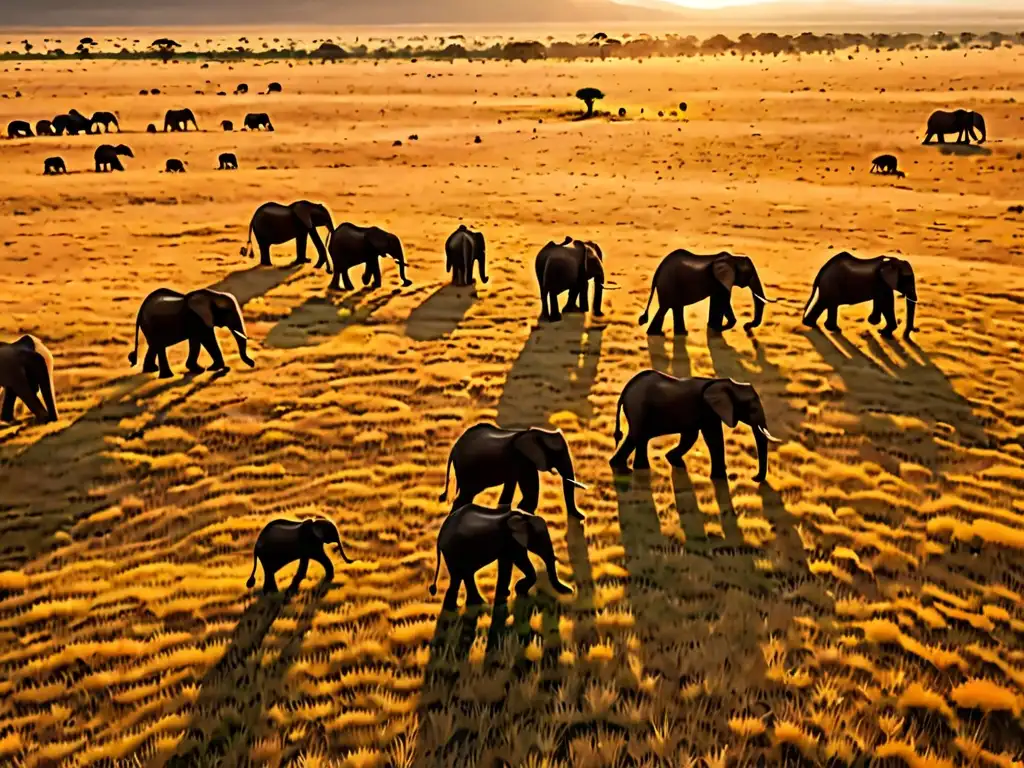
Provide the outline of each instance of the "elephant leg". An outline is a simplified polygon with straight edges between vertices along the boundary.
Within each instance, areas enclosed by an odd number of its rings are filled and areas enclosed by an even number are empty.
[[[498,505],[511,505],[513,501],[515,491],[517,484],[517,479],[513,478],[506,482],[498,501]]]
[[[659,299],[659,306],[647,330],[647,335],[652,336],[660,336],[664,334],[663,328],[663,324],[667,314],[668,310],[665,306],[661,304]],[[678,315],[674,315],[674,320],[676,320],[678,326]]]
[[[584,283],[577,293],[577,303],[580,311],[585,313],[590,311],[589,300],[589,282],[584,282]]]
[[[20,397],[33,414],[38,421],[43,422],[48,421],[49,415],[39,398],[36,392],[33,388],[25,389],[18,393],[18,397]]]
[[[513,562],[511,558],[507,557],[499,559],[497,580],[494,599],[495,605],[505,603],[510,593],[509,589],[511,579]]]
[[[535,513],[538,505],[540,485],[538,471],[532,466],[522,468],[518,477],[518,483],[522,496],[519,506],[519,508],[526,512],[531,514]]]
[[[834,332],[840,332],[840,329],[838,325],[838,305],[833,305],[828,307],[825,328]]]
[[[353,291],[354,287],[348,275],[348,268],[335,264],[335,276],[332,285],[336,290],[338,286],[339,276],[343,288],[347,291]]]
[[[460,488],[459,493],[455,500],[454,500],[452,509],[454,510],[471,503],[479,491],[475,489],[467,488]],[[512,493],[514,493],[515,484],[513,480],[512,489],[513,487]],[[508,503],[511,503],[511,495]],[[504,491],[502,495],[504,498]]]
[[[930,144],[932,139],[934,138],[935,134],[931,132],[928,132],[923,143],[926,144]]]
[[[894,295],[890,292],[884,292],[876,298],[876,306],[878,310],[886,320],[886,325],[880,330],[880,334],[884,337],[891,337],[896,329],[898,325],[895,313],[895,300]]]
[[[309,260],[306,255],[308,240],[308,236],[307,232],[303,231],[296,236],[296,257],[294,265],[298,265],[308,263]]]
[[[685,467],[684,455],[694,446],[700,430],[695,429],[689,432],[680,433],[680,440],[678,445],[666,454],[666,458],[671,466],[678,467]]]
[[[483,605],[485,601],[479,591],[475,581],[475,573],[471,572],[465,577],[464,582],[466,586],[467,596],[466,603],[466,607]]]
[[[631,433],[625,436],[620,446],[610,460],[609,463],[613,470],[621,474],[625,474],[629,472],[629,458],[636,446]]]
[[[198,364],[198,359],[199,353],[202,347],[198,339],[191,337],[188,340],[189,348],[188,357],[186,361],[186,369],[192,374],[204,372],[204,368]]]
[[[143,365],[143,372],[148,373],[157,372],[159,369],[157,361],[157,357],[158,353],[156,348],[152,346],[148,346]]]
[[[379,259],[373,261],[372,265],[369,265],[371,278],[371,288],[378,288],[382,287],[382,274]]]
[[[540,317],[541,321],[549,321],[550,319],[549,307],[547,295],[543,287],[540,292],[541,308],[541,315]]]
[[[672,307],[673,327],[673,335],[677,337],[689,335],[685,323],[685,305],[680,304]]]
[[[520,596],[525,596],[537,581],[536,572],[529,557],[525,548],[514,554],[513,561],[516,566],[525,576],[518,581],[515,587],[516,594]]]
[[[557,295],[554,291],[548,293],[551,307],[550,318],[551,322],[557,322],[562,319],[562,315],[558,308]]]
[[[206,350],[212,359],[212,364],[208,370],[215,371],[227,368],[220,347],[213,329],[208,329],[206,333],[198,340]]]
[[[160,373],[159,378],[163,379],[167,378],[171,378],[173,374],[168,362],[166,348],[162,347],[157,350],[157,356],[159,363],[159,369]]]
[[[264,594],[270,594],[278,592],[279,590],[275,577],[276,570],[268,570],[264,562],[264,577],[265,575],[263,590]]]
[[[270,247],[268,243],[258,239],[257,242],[260,253],[260,262],[262,266],[273,266],[270,257]]]
[[[333,580],[334,576],[334,567],[329,557],[325,552],[321,552],[313,556],[313,559],[322,566],[325,572],[323,579],[324,582],[329,582]]]
[[[711,458],[711,468],[710,477],[714,479],[726,478],[725,449],[722,426],[722,422],[712,413],[701,425],[700,430]]]
[[[308,569],[309,559],[304,556],[300,561],[299,567],[287,591],[293,593],[297,592],[303,579],[306,577]]]
[[[14,408],[16,403],[17,397],[14,392],[10,387],[5,387],[2,405],[0,408],[0,422],[10,422],[14,421]]]
[[[814,303],[810,308],[802,322],[807,326],[812,327],[816,327],[821,314],[825,312],[828,307],[822,299],[819,288],[819,294],[816,298]]]
[[[724,320],[721,325],[721,330],[728,330],[735,326],[737,322],[730,299],[723,300],[722,309]]]
[[[639,470],[649,470],[650,466],[648,452],[648,447],[649,439],[642,437],[636,439],[635,457],[633,465],[634,469]]]
[[[458,607],[458,598],[462,579],[461,574],[450,573],[450,583],[445,595],[442,606],[442,610],[447,611],[456,611]]]

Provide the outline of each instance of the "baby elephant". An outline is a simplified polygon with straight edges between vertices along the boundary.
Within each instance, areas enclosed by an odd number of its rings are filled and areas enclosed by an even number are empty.
[[[219,170],[237,170],[238,166],[237,157],[232,153],[223,153],[219,155]]]
[[[314,560],[322,566],[325,572],[324,581],[332,581],[334,574],[333,564],[324,550],[325,545],[334,544],[345,562],[350,564],[356,561],[348,558],[343,549],[337,529],[333,522],[325,518],[319,517],[300,521],[277,519],[270,522],[260,532],[254,548],[253,569],[246,583],[247,589],[255,586],[257,562],[262,565],[264,573],[263,593],[270,594],[279,591],[274,576],[276,572],[289,563],[299,560],[299,569],[287,590],[295,593],[307,573],[309,561]]]
[[[222,129],[226,132],[231,132],[234,128],[232,120],[222,120],[221,125]]]
[[[53,175],[63,173],[67,173],[67,168],[64,159],[58,156],[44,159],[44,175]]]
[[[898,162],[896,157],[892,155],[886,154],[875,158],[872,163],[870,173],[895,174],[897,171]]]
[[[185,172],[185,166],[187,163],[177,159],[171,158],[166,161],[165,171],[169,173],[178,173]]]

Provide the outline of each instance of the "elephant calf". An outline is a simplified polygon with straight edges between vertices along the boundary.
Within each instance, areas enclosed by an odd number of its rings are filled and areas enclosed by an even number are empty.
[[[382,275],[379,261],[382,256],[390,256],[397,264],[402,285],[407,287],[413,284],[407,277],[403,246],[397,235],[375,226],[366,227],[346,222],[339,225],[331,234],[327,245],[334,271],[333,277],[329,286],[329,290],[355,290],[347,272],[355,266],[364,265],[362,284],[378,288],[382,286]]]
[[[58,156],[46,158],[44,161],[44,175],[54,175],[56,174],[67,173],[67,169],[64,159]]]
[[[14,422],[14,411],[17,399],[21,399],[40,423],[56,421],[58,416],[54,398],[53,371],[53,361],[51,353],[38,338],[27,334],[12,343],[0,342],[0,389],[4,393],[0,410],[0,422]],[[43,402],[38,398],[41,393]]]
[[[306,575],[310,559],[318,562],[325,570],[324,581],[332,581],[334,574],[333,564],[324,550],[325,545],[334,544],[343,560],[350,564],[356,561],[348,558],[344,551],[337,528],[332,521],[319,517],[300,521],[278,519],[270,522],[263,528],[256,541],[253,554],[253,569],[246,583],[248,589],[255,585],[257,564],[262,565],[264,573],[264,594],[278,592],[275,575],[281,568],[292,562],[299,561],[299,568],[288,588],[288,592],[295,592]]]
[[[223,153],[218,156],[219,166],[218,170],[238,170],[238,163],[236,155],[232,153]]]
[[[185,166],[187,163],[182,161],[179,159],[171,158],[166,161],[165,170],[168,173],[182,173],[186,171]]]

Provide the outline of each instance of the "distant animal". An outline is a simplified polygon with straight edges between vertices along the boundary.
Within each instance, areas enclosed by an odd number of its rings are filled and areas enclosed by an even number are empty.
[[[267,93],[280,93],[284,90],[279,82],[271,82],[267,88]]]
[[[69,135],[77,135],[81,133],[88,134],[91,130],[91,120],[72,108],[67,114],[58,115],[52,120],[52,125],[57,135],[62,135],[66,133]]]
[[[143,301],[138,312],[135,328],[135,349],[127,356],[132,367],[136,366],[140,328],[148,345],[142,371],[148,373],[160,371],[160,378],[169,378],[173,375],[167,359],[166,348],[188,340],[189,350],[186,367],[189,372],[195,374],[205,370],[197,363],[201,348],[205,348],[213,362],[210,371],[223,370],[227,368],[214,331],[215,327],[226,327],[236,336],[240,359],[252,368],[256,364],[246,353],[247,339],[244,322],[239,304],[234,295],[205,288],[183,294],[171,289],[161,288],[149,294]]]
[[[53,369],[53,358],[46,346],[36,337],[27,334],[12,343],[0,342],[0,388],[3,392],[3,399],[0,408],[0,422],[13,422],[16,402],[21,399],[40,423],[57,421],[58,415],[54,400]]]
[[[155,124],[151,123],[147,125],[147,133],[149,133],[153,134],[157,133],[157,128]]]
[[[236,86],[234,93],[237,94],[244,94],[248,93],[248,85],[245,83],[241,83]]]
[[[102,126],[105,132],[110,132],[111,125],[120,132],[120,128],[117,117],[112,112],[95,112],[91,119],[92,127],[96,128],[96,133],[100,132],[99,127]]]
[[[164,124],[164,132],[171,131],[188,131],[188,123],[192,123],[196,130],[199,130],[193,113],[189,108],[175,110],[171,109],[166,112]]]
[[[945,134],[957,133],[956,144],[970,144],[971,140],[976,140],[979,144],[984,143],[987,137],[984,117],[980,113],[962,109],[951,111],[938,110],[932,113],[928,120],[926,136],[923,143],[928,145],[936,136],[940,144],[946,143]],[[979,137],[975,130],[981,133]]]
[[[232,121],[228,120],[224,120],[221,122],[221,126],[224,131],[227,132],[233,131],[234,127]]]
[[[752,385],[725,378],[679,378],[651,369],[636,373],[623,388],[617,405],[614,439],[619,446],[609,463],[617,474],[627,474],[629,457],[635,452],[634,470],[649,470],[648,442],[663,435],[680,434],[679,444],[665,455],[671,466],[685,467],[684,455],[692,448],[699,434],[703,436],[711,461],[710,478],[726,479],[725,445],[722,432],[722,423],[732,428],[740,421],[752,426],[758,454],[758,471],[754,479],[762,483],[767,475],[768,442],[780,442],[768,432],[763,406],[757,392]],[[625,414],[629,431],[624,440],[620,424],[620,415]]]
[[[169,173],[181,173],[186,171],[185,167],[186,163],[178,159],[171,158],[166,161],[165,167],[165,171]]]
[[[562,478],[562,488],[568,518],[584,519],[575,504],[575,488],[587,488],[576,480],[570,449],[561,430],[550,431],[538,428],[514,430],[503,429],[492,423],[481,422],[465,430],[452,446],[447,463],[445,488],[438,501],[446,502],[451,470],[454,465],[458,492],[452,510],[472,502],[478,494],[489,488],[504,486],[498,504],[507,505],[512,504],[517,485],[522,495],[519,508],[531,514],[536,511],[539,499],[539,472],[557,473]]]
[[[150,90],[150,94],[153,95],[159,95],[162,91],[158,88],[153,88],[151,89]]]
[[[264,129],[272,132],[274,128],[267,113],[248,113],[244,119],[244,126],[249,130],[255,130]]]
[[[97,147],[94,153],[95,168],[96,172],[117,171],[123,171],[126,170],[118,157],[122,156],[135,158],[131,148],[123,144],[116,146],[104,144]]]
[[[327,249],[316,230],[320,227],[326,227],[329,236],[334,224],[325,205],[305,200],[299,200],[287,205],[274,202],[265,203],[258,207],[251,218],[247,245],[242,247],[241,255],[250,257],[254,256],[253,243],[254,236],[260,253],[261,266],[273,266],[270,257],[270,246],[296,240],[296,264],[308,263],[306,256],[307,237],[312,239],[319,256],[315,268],[325,268],[329,274],[331,270]]]
[[[254,547],[252,572],[246,583],[247,588],[255,587],[257,564],[262,565],[264,574],[263,593],[270,594],[278,591],[275,575],[281,568],[292,562],[299,561],[299,567],[287,591],[296,592],[307,573],[309,560],[317,561],[325,570],[324,581],[329,582],[334,578],[334,570],[331,560],[324,550],[325,545],[334,544],[343,560],[350,564],[356,561],[348,558],[343,548],[337,528],[333,522],[322,517],[300,520],[273,519],[261,530]]]
[[[218,156],[219,164],[219,170],[236,170],[238,167],[238,162],[234,153],[223,153]]]
[[[14,139],[17,138],[25,138],[32,137],[33,133],[30,125],[27,121],[21,120],[16,120],[9,123],[8,128],[8,138]]]
[[[447,238],[445,245],[446,261],[446,272],[452,272],[452,284],[456,286],[465,286],[473,284],[473,269],[475,264],[479,263],[479,274],[483,283],[487,283],[489,279],[486,274],[486,249],[484,237],[482,233],[470,230],[463,224]]]
[[[555,322],[561,319],[557,296],[565,291],[569,293],[563,312],[589,312],[589,282],[594,281],[593,316],[602,317],[602,299],[605,288],[615,288],[610,284],[606,284],[603,263],[603,253],[598,245],[591,241],[573,240],[567,236],[562,243],[548,242],[539,252],[535,261],[535,269],[541,300],[541,320]]]
[[[906,173],[901,170],[897,170],[894,174],[897,178],[902,179],[906,178]]]
[[[651,302],[657,292],[658,308],[647,331],[648,335],[662,335],[664,321],[668,312],[672,311],[675,336],[687,335],[684,317],[685,307],[710,298],[708,328],[719,333],[732,328],[737,322],[731,303],[732,287],[750,288],[754,306],[754,316],[743,328],[748,331],[761,325],[765,303],[773,303],[766,298],[757,270],[750,258],[723,251],[716,254],[696,254],[684,249],[678,249],[667,255],[655,270],[647,306],[637,322],[641,325],[647,323]]]
[[[397,264],[402,285],[407,287],[413,283],[406,278],[406,264],[402,244],[396,235],[377,227],[365,227],[346,222],[337,226],[330,235],[327,246],[334,272],[329,290],[355,290],[348,276],[348,270],[360,264],[365,265],[362,281],[363,286],[381,287],[382,281],[379,259],[384,256],[390,256]]]
[[[889,154],[876,157],[872,162],[871,173],[894,174],[898,171],[898,161],[896,157]]]
[[[51,121],[49,120],[43,119],[36,122],[35,131],[37,136],[47,136],[56,135],[56,132]]]
[[[628,111],[624,108],[619,107],[618,112],[618,116],[621,118],[626,116],[627,112]]]
[[[46,158],[44,161],[44,175],[53,175],[67,172],[65,161],[59,156]]]
[[[149,93],[148,89],[142,89],[139,91],[139,95],[143,95],[144,96],[149,94]]]
[[[449,573],[450,582],[443,601],[443,611],[456,611],[461,584],[465,584],[467,593],[466,607],[484,604],[475,581],[476,571],[498,561],[498,572],[495,593],[495,605],[507,602],[513,564],[523,573],[523,578],[515,584],[516,595],[525,596],[536,582],[536,572],[527,553],[533,552],[543,560],[552,588],[560,594],[570,594],[574,591],[558,578],[557,565],[547,524],[542,518],[508,506],[489,508],[471,503],[453,511],[443,522],[437,537],[435,575],[429,590],[435,596],[442,555]]]
[[[917,300],[916,281],[912,265],[906,260],[885,256],[862,260],[845,251],[833,256],[821,268],[813,281],[811,293],[804,310],[803,324],[815,328],[821,313],[828,311],[825,328],[838,333],[838,307],[872,301],[874,306],[867,321],[876,326],[884,316],[887,324],[879,333],[890,338],[897,327],[894,291],[898,291],[906,299],[907,315],[904,338],[909,339],[912,332],[917,330],[914,325]]]

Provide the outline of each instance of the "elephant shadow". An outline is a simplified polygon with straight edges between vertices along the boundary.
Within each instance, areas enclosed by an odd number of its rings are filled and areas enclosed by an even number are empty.
[[[991,156],[992,150],[983,146],[972,144],[944,143],[942,144],[937,144],[938,150],[942,155],[971,156]]]
[[[377,289],[364,287],[336,301],[334,295],[310,297],[274,326],[267,335],[263,345],[269,348],[292,349],[316,345],[350,327],[366,320],[401,292],[397,289],[374,296],[364,304],[360,302]]]
[[[250,300],[263,296],[277,286],[282,284],[301,269],[297,264],[283,267],[266,267],[258,266],[234,272],[209,287],[209,289],[232,294],[243,307]]]
[[[592,417],[593,411],[589,396],[595,380],[600,359],[603,325],[586,328],[583,313],[571,313],[558,323],[544,324],[534,328],[510,370],[497,406],[497,423],[504,428],[543,427],[552,415],[561,412],[571,412],[586,421]]]
[[[691,365],[685,337],[673,337],[671,358],[666,349],[666,340],[664,336],[648,336],[648,350],[652,369],[680,378],[687,378],[691,376]]]
[[[415,341],[428,341],[441,339],[451,334],[456,329],[478,297],[476,286],[457,286],[450,284],[444,284],[410,313],[406,325],[406,334]]]

